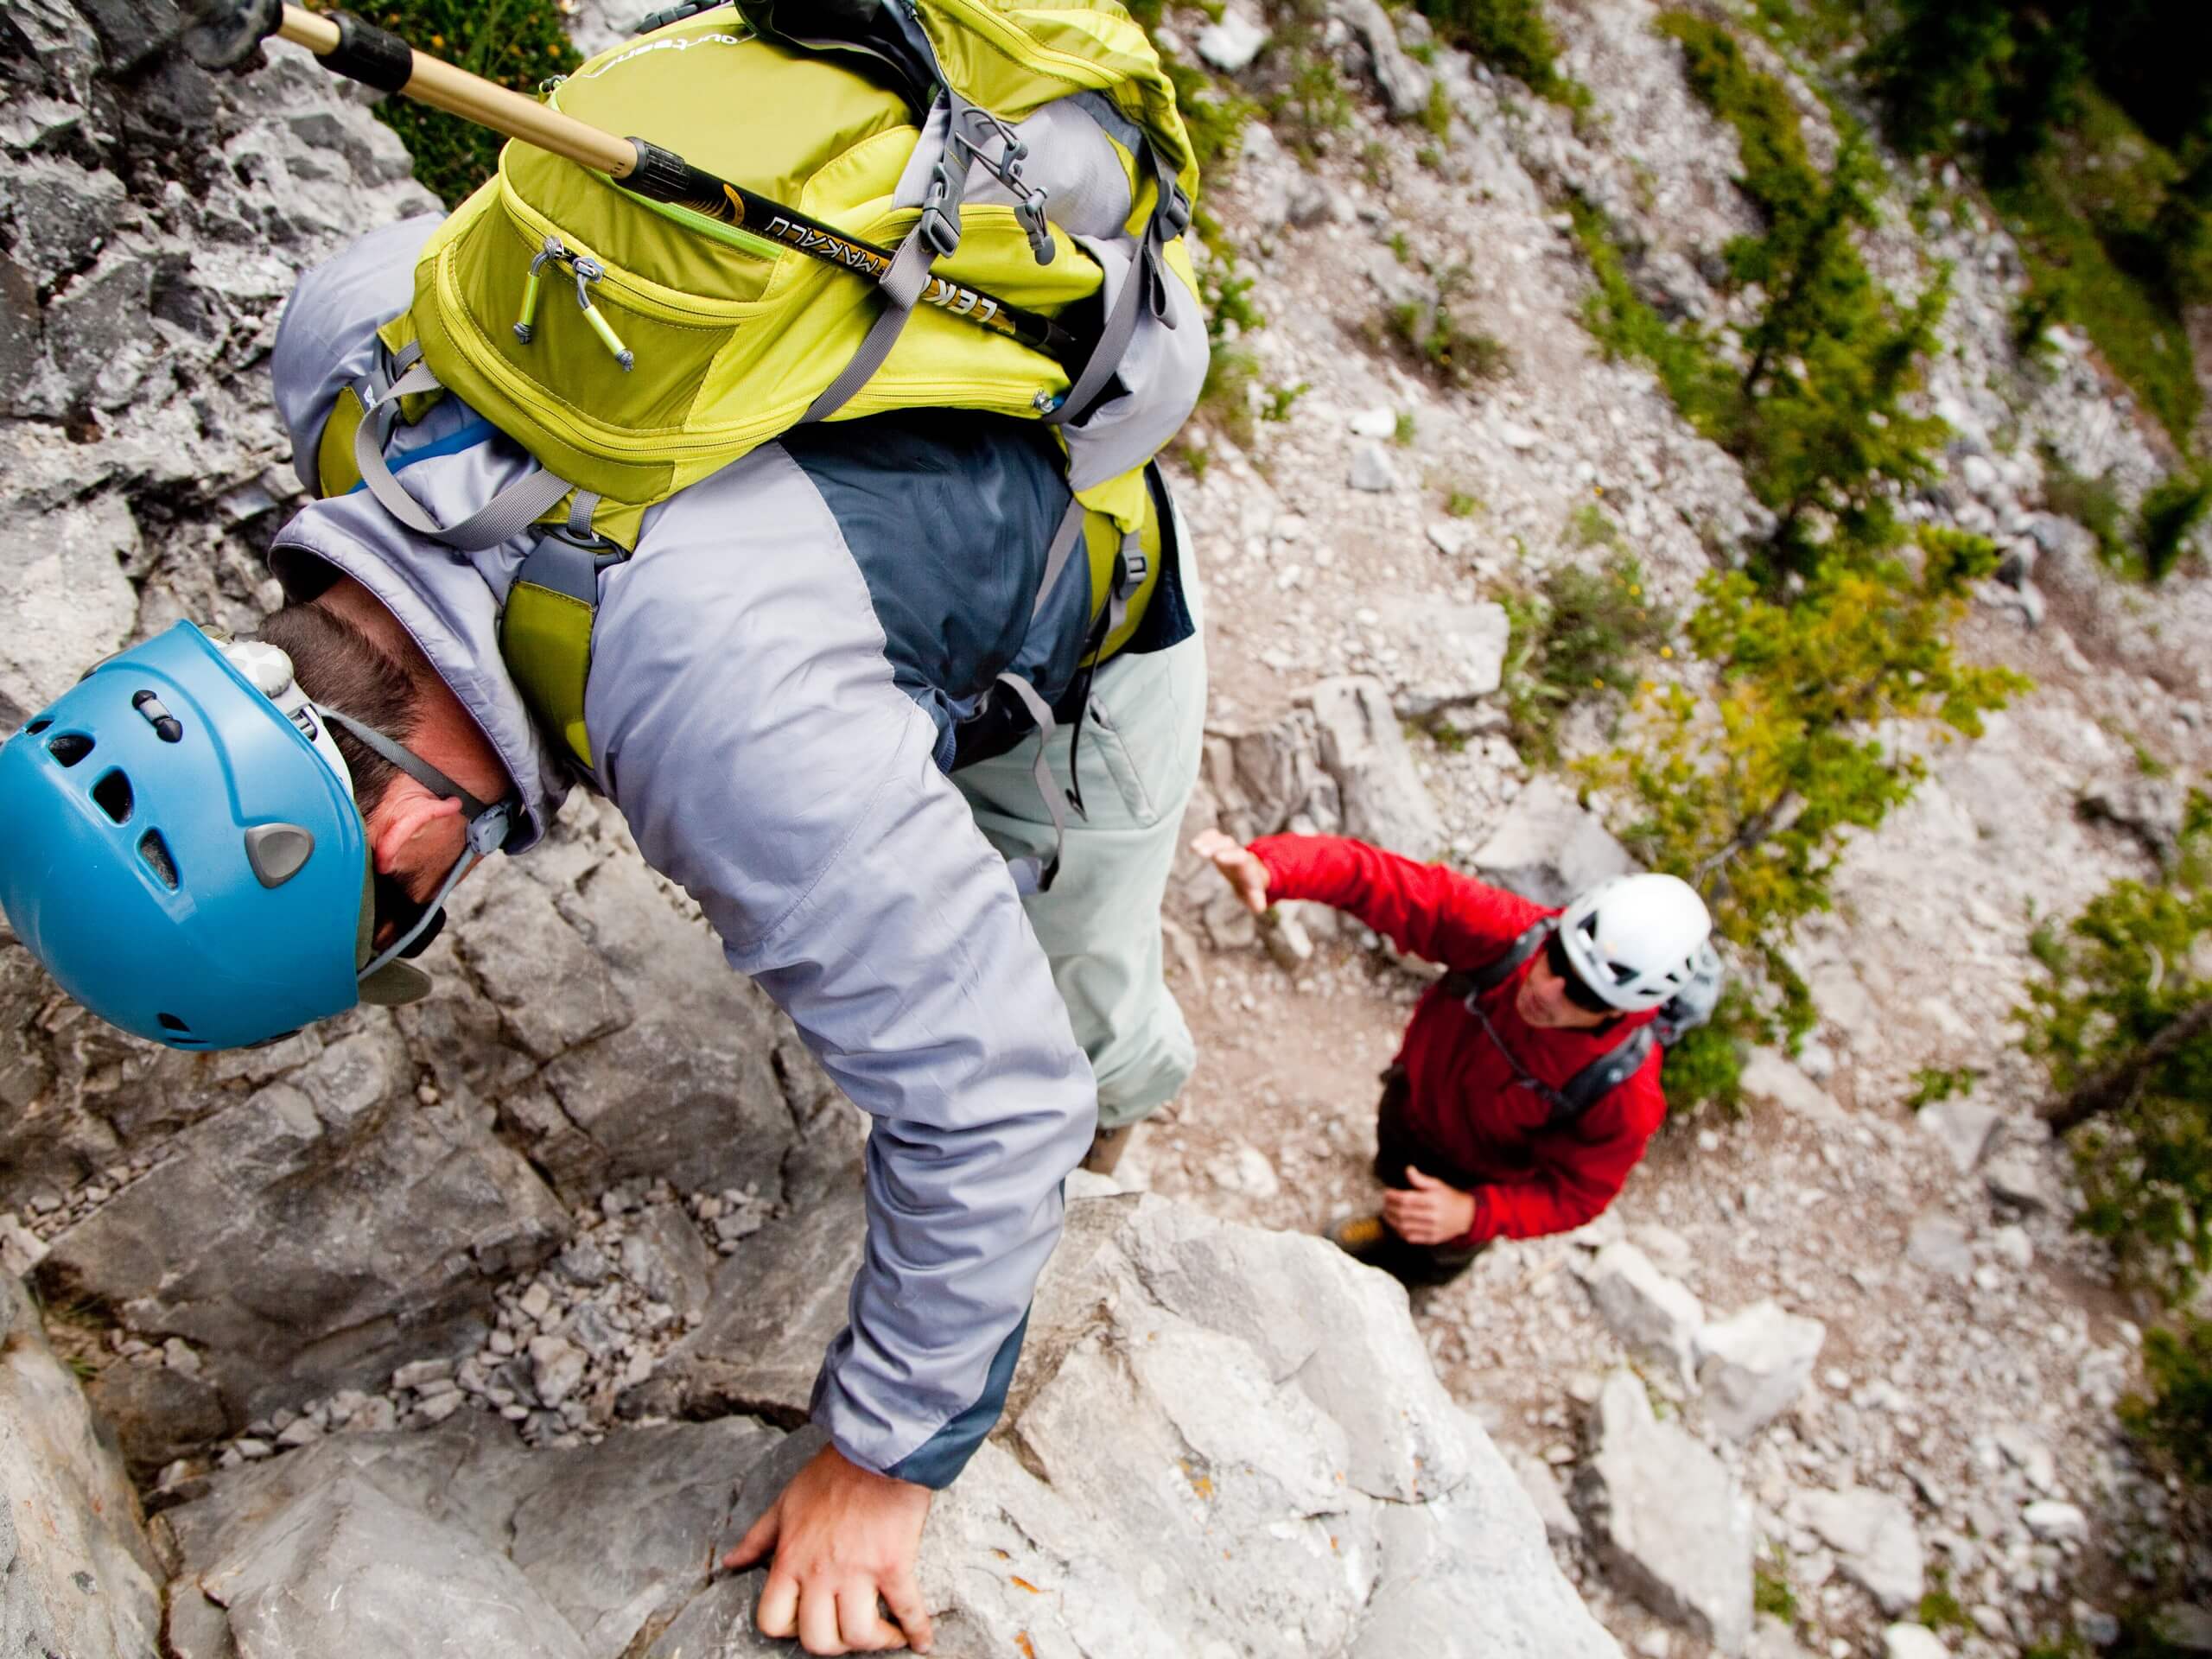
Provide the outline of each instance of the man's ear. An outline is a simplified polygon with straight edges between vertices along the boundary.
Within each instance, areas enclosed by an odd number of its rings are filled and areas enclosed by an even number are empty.
[[[461,816],[462,809],[459,800],[435,796],[410,779],[392,785],[376,814],[380,821],[372,830],[373,863],[378,874],[397,874],[405,866],[418,838],[430,831],[440,820]]]

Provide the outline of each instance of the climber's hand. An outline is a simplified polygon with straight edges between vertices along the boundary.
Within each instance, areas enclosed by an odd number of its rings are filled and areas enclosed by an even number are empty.
[[[932,1496],[930,1489],[862,1469],[826,1445],[794,1477],[721,1565],[740,1571],[773,1554],[755,1614],[759,1629],[771,1638],[797,1637],[809,1655],[836,1655],[908,1647],[926,1654],[931,1644],[931,1623],[914,1575],[921,1535]],[[887,1622],[878,1607],[880,1595],[897,1623]]]
[[[1191,844],[1190,851],[1211,861],[1249,909],[1256,915],[1264,913],[1268,907],[1268,868],[1262,861],[1225,833],[1215,829],[1200,833]]]

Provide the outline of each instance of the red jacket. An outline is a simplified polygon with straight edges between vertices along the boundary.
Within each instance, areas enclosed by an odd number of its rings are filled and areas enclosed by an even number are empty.
[[[1594,1217],[1613,1200],[1665,1116],[1658,1053],[1567,1130],[1544,1133],[1549,1103],[1519,1083],[1510,1062],[1462,1003],[1432,987],[1417,1005],[1396,1058],[1406,1071],[1408,1126],[1448,1165],[1474,1180],[1475,1214],[1466,1242],[1529,1237],[1573,1230]],[[1313,900],[1350,912],[1404,950],[1456,969],[1476,970],[1502,954],[1526,928],[1554,912],[1436,865],[1423,865],[1350,838],[1287,836],[1262,838],[1250,848],[1269,869],[1269,899]],[[1555,1089],[1624,1039],[1626,1027],[1651,1020],[1649,1013],[1626,1016],[1600,1031],[1532,1028],[1514,1010],[1519,985],[1538,958],[1533,957],[1481,1001],[1493,1027],[1529,1073]]]

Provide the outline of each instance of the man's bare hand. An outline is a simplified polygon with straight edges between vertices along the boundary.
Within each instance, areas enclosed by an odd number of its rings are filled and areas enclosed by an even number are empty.
[[[1408,1166],[1406,1173],[1410,1190],[1386,1189],[1383,1202],[1385,1219],[1395,1231],[1410,1244],[1427,1246],[1445,1243],[1464,1236],[1474,1224],[1475,1201],[1472,1196]]]
[[[1267,892],[1269,880],[1268,868],[1257,856],[1223,831],[1211,829],[1198,835],[1191,844],[1191,851],[1212,861],[1249,909],[1256,915],[1264,913],[1268,907]]]
[[[773,1554],[755,1615],[760,1631],[773,1639],[797,1637],[808,1655],[841,1655],[910,1647],[919,1654],[931,1649],[931,1628],[914,1573],[920,1538],[932,1495],[930,1489],[861,1469],[826,1445],[791,1479],[721,1565],[740,1571]],[[887,1604],[896,1625],[880,1616],[878,1595]]]

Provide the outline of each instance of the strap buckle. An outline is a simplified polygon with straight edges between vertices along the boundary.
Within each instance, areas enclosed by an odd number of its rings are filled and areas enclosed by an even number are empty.
[[[1193,205],[1177,181],[1161,168],[1156,171],[1162,194],[1154,215],[1163,225],[1163,240],[1172,240],[1182,235],[1192,222]]]
[[[917,232],[938,257],[949,257],[957,251],[962,238],[958,220],[944,210],[952,194],[951,178],[942,158],[933,168]]]

